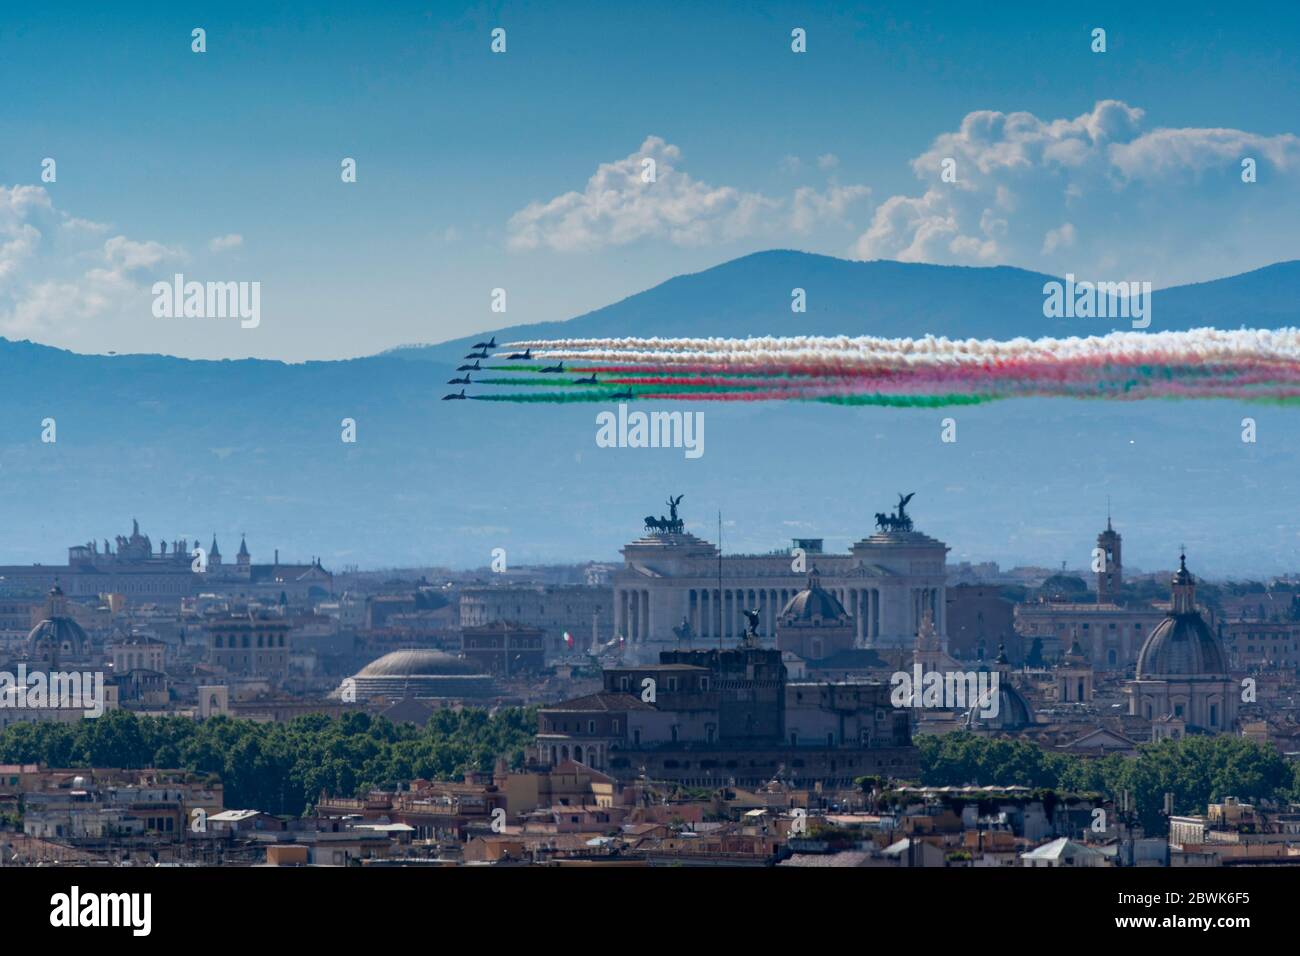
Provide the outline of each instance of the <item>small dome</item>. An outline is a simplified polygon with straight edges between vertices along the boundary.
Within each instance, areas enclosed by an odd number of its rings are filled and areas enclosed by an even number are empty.
[[[391,652],[369,663],[358,673],[358,677],[414,676],[474,673],[475,669],[467,663],[442,651],[430,649],[412,649]]]
[[[29,632],[26,643],[27,652],[29,659],[53,662],[63,659],[86,657],[90,650],[90,640],[83,628],[69,615],[66,598],[61,588],[57,584],[48,592],[44,618]]]
[[[809,576],[807,586],[792,597],[787,603],[781,613],[782,623],[819,624],[840,624],[845,622],[848,616],[842,605],[834,595],[820,587],[818,573],[814,567]]]
[[[996,730],[1008,731],[1022,729],[1035,723],[1032,710],[1022,693],[1003,675],[999,681],[998,696],[998,708],[996,714],[991,716],[983,716],[982,711],[986,708],[974,707],[966,713],[964,722],[967,729]]]
[[[46,619],[35,626],[28,635],[27,642],[29,658],[51,660],[62,658],[83,657],[87,654],[88,638],[83,628],[70,618]]]

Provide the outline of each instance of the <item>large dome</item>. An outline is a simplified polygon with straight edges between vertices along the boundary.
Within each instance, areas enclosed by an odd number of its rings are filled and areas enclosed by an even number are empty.
[[[430,649],[410,649],[391,652],[370,663],[352,677],[346,679],[333,694],[349,701],[361,701],[379,698],[392,701],[407,698],[438,699],[482,698],[491,695],[495,688],[491,675],[477,672],[473,665],[441,651]]]
[[[1137,680],[1162,679],[1172,677],[1223,676],[1229,672],[1224,649],[1198,613],[1171,615],[1159,623],[1143,643],[1137,662]]]
[[[411,649],[391,652],[369,663],[356,676],[365,677],[419,676],[474,673],[475,669],[470,665],[447,653],[431,649]]]
[[[1138,681],[1190,677],[1212,677],[1226,678],[1228,671],[1227,656],[1222,645],[1209,629],[1195,605],[1195,579],[1186,568],[1185,555],[1180,555],[1180,567],[1171,580],[1171,613],[1154,628],[1141,647],[1137,661],[1136,676]]]
[[[818,571],[812,569],[806,588],[796,593],[787,603],[781,613],[782,623],[795,623],[817,625],[837,625],[843,623],[848,616],[839,600],[832,594],[820,587]]]

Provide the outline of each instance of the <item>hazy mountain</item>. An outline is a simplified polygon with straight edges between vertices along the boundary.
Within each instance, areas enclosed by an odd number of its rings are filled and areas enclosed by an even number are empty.
[[[640,534],[642,515],[664,512],[668,493],[685,493],[681,511],[693,530],[712,539],[721,508],[727,550],[766,551],[787,546],[791,537],[824,536],[836,550],[871,531],[873,513],[893,507],[896,491],[918,491],[911,508],[919,527],[952,545],[951,560],[1020,559],[1085,566],[1110,495],[1129,566],[1168,567],[1185,541],[1193,570],[1225,574],[1275,572],[1297,568],[1295,412],[1228,402],[1093,402],[1029,400],[945,411],[858,409],[799,404],[682,406],[706,412],[705,455],[688,461],[678,449],[598,449],[594,416],[603,406],[515,406],[438,400],[472,338],[344,362],[190,361],[158,356],[90,356],[0,339],[1,562],[62,561],[68,544],[120,534],[135,516],[154,539],[217,534],[230,552],[245,531],[255,559],[323,557],[328,565],[487,564],[492,548],[505,547],[512,564],[549,559],[616,559],[618,546]],[[1043,275],[1010,268],[982,269],[839,260],[793,252],[769,252],[679,278],[568,322],[495,330],[498,340],[559,335],[932,334],[996,337],[1105,331],[1101,320],[1047,320],[1041,315]],[[1300,263],[1290,261],[1229,279],[1157,292],[1151,328],[1300,324]],[[1258,420],[1258,444],[1240,442],[1240,421],[1247,414]],[[808,313],[790,313],[790,289],[807,290]],[[958,420],[957,444],[938,441],[944,417]],[[357,444],[340,441],[340,421],[357,420]],[[41,443],[41,421],[56,418],[57,443]]]
[[[895,337],[937,336],[995,338],[1088,335],[1129,327],[1127,322],[1096,319],[1050,319],[1043,316],[1044,284],[1057,278],[1012,267],[975,268],[884,261],[861,262],[791,251],[768,251],[739,258],[700,273],[675,277],[648,290],[571,320],[497,329],[498,343],[517,338],[628,336],[875,335]],[[1300,325],[1300,261],[1290,261],[1225,279],[1156,291],[1150,331],[1187,329],[1208,325],[1223,328]],[[401,357],[444,360],[451,354],[458,358],[479,335],[446,343],[396,350],[388,354]],[[791,312],[791,291],[803,287],[807,296],[807,313]]]

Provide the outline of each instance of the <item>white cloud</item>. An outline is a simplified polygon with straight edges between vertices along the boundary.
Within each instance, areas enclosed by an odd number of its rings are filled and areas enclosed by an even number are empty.
[[[123,274],[153,267],[166,259],[179,257],[180,253],[154,241],[135,241],[120,235],[111,238],[104,243],[103,254],[105,262],[112,270]]]
[[[0,289],[16,276],[21,266],[34,255],[43,237],[39,224],[53,212],[47,192],[40,186],[17,186],[10,188],[0,186]]]
[[[1071,223],[1067,222],[1056,229],[1050,230],[1045,234],[1042,250],[1043,254],[1050,255],[1058,250],[1073,246],[1075,239],[1075,229]]]
[[[1143,110],[1109,99],[1073,119],[1041,119],[1027,112],[976,111],[965,116],[957,130],[943,133],[911,165],[926,187],[920,195],[895,195],[882,201],[852,251],[857,257],[968,264],[1008,263],[1056,272],[1122,266],[1141,270],[1144,277],[1181,281],[1220,273],[1225,266],[1215,248],[1226,232],[1239,234],[1241,250],[1254,250],[1255,260],[1272,261],[1300,253],[1300,245],[1284,238],[1278,248],[1264,252],[1274,235],[1284,237],[1283,218],[1293,217],[1298,200],[1288,195],[1282,202],[1240,182],[1240,159],[1252,155],[1259,163],[1261,180],[1300,169],[1300,139],[1291,134],[1264,136],[1231,129],[1194,128],[1145,130]],[[957,182],[944,184],[940,177],[943,161],[950,158],[956,163]],[[1207,216],[1217,222],[1216,230],[1203,229]]]
[[[209,241],[208,246],[209,251],[213,253],[221,253],[242,246],[243,238],[240,234],[231,233],[226,235],[214,237]]]
[[[77,332],[87,322],[134,309],[148,309],[148,298],[139,298],[155,276],[149,271],[184,257],[184,251],[151,240],[141,241],[117,234],[105,240],[98,238],[112,228],[107,224],[80,219],[55,209],[45,188],[35,186],[0,187],[0,334],[37,337],[75,346]]]
[[[798,233],[807,233],[820,223],[844,221],[850,208],[855,204],[870,198],[869,187],[859,185],[845,186],[831,185],[824,191],[820,192],[810,187],[801,187],[796,190],[791,204],[790,227]]]
[[[544,248],[568,252],[623,245],[647,238],[662,239],[681,246],[701,246],[766,235],[781,236],[790,230],[805,233],[821,222],[842,220],[849,206],[865,198],[869,192],[864,186],[833,186],[820,193],[805,186],[789,199],[772,197],[727,186],[715,186],[699,181],[680,169],[681,149],[652,135],[633,153],[620,160],[600,164],[581,192],[571,191],[544,202],[534,202],[514,214],[508,222],[509,247],[521,250]],[[643,176],[646,159],[654,161],[654,182],[647,182]]]

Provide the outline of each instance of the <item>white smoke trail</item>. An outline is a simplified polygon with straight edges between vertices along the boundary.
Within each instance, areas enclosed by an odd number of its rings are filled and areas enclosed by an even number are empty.
[[[592,362],[668,365],[711,365],[747,368],[806,366],[818,369],[848,370],[887,367],[961,366],[1021,362],[1036,364],[1140,363],[1190,365],[1198,364],[1293,363],[1300,361],[1300,331],[1294,328],[1226,331],[1204,328],[1187,331],[1149,333],[1124,331],[1084,337],[995,340],[989,339],[847,337],[759,337],[744,339],[702,338],[622,338],[527,340],[504,346],[509,349],[531,348],[540,356]]]

